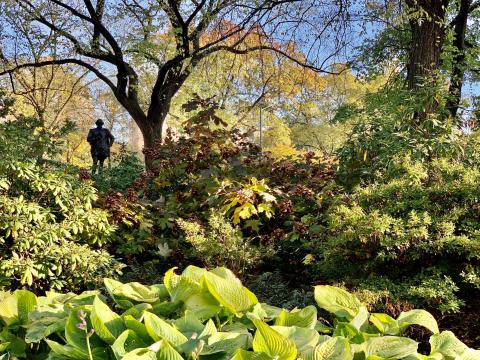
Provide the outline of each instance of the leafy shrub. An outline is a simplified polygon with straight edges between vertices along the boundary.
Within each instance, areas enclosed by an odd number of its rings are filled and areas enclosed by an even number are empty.
[[[207,229],[198,223],[185,221],[180,219],[177,221],[179,226],[185,234],[185,240],[192,245],[194,257],[201,260],[207,267],[226,266],[238,274],[243,274],[254,266],[257,266],[262,257],[267,258],[268,254],[272,250],[267,247],[253,245],[248,239],[244,239],[238,228],[235,228],[222,216],[212,212],[208,220],[208,225]]]
[[[279,272],[264,272],[256,277],[249,285],[250,289],[257,295],[259,301],[267,303],[271,305],[291,310],[295,308],[302,308],[314,304],[313,292],[300,288],[293,289],[287,284],[285,280]],[[298,286],[300,284],[294,284]]]
[[[122,150],[117,156],[113,158],[112,164],[111,168],[106,168],[102,172],[95,176],[95,187],[102,193],[107,193],[111,191],[116,192],[125,193],[131,186],[144,170],[143,164],[136,154],[127,152],[126,150]]]
[[[176,220],[180,219],[197,222],[202,228],[207,228],[211,212],[224,215],[238,228],[245,242],[279,251],[275,261],[281,266],[301,269],[303,259],[310,251],[311,239],[319,237],[323,229],[321,225],[325,224],[324,211],[329,205],[329,193],[334,193],[336,188],[333,181],[335,164],[331,159],[311,153],[302,154],[298,159],[274,159],[249,140],[246,134],[224,128],[214,112],[214,105],[196,100],[186,105],[200,109],[186,124],[184,134],[175,134],[168,130],[163,142],[146,151],[154,159],[155,167],[140,178],[128,193],[125,208],[136,199],[143,204],[148,203],[152,221],[151,234],[157,239],[146,247],[145,253],[156,253],[158,244],[166,244],[177,253],[191,254],[191,243],[179,242],[180,229]],[[246,261],[252,263],[257,257]],[[183,260],[177,257],[177,263]]]
[[[394,84],[393,87],[366,96],[360,104],[346,106],[340,109],[336,115],[336,121],[353,123],[352,130],[345,143],[338,151],[339,165],[338,178],[341,182],[350,186],[355,185],[362,181],[381,181],[384,173],[394,164],[392,160],[397,156],[409,155],[415,161],[428,161],[433,158],[440,157],[451,157],[455,158],[462,155],[464,144],[461,131],[457,122],[453,119],[448,118],[448,111],[445,107],[446,100],[448,95],[442,85],[434,85],[432,80],[432,85],[412,92],[403,88],[403,84]],[[424,111],[425,104],[431,104],[433,98],[437,102],[438,110],[419,122],[414,120],[415,116]]]
[[[317,320],[317,307],[311,305],[301,309],[286,310],[262,303],[226,268],[216,268],[210,271],[189,265],[180,276],[171,269],[165,274],[164,283],[150,286],[133,283],[123,284],[115,280],[105,279],[105,286],[115,306],[113,311],[100,291],[85,292],[81,295],[49,293],[44,297],[37,297],[25,290],[2,294],[0,305],[1,336],[0,343],[4,353],[23,358],[43,355],[51,359],[211,359],[323,359],[327,360],[342,359],[478,359],[480,351],[468,348],[449,331],[440,332],[434,317],[424,310],[413,310],[401,313],[396,319],[380,313],[369,313],[355,296],[342,289],[329,286],[316,286],[314,290],[316,303],[322,309],[331,313],[336,319],[332,325]],[[404,335],[411,325],[422,327],[431,333],[428,354],[418,354],[418,342]]]
[[[108,213],[92,206],[97,197],[94,188],[88,183],[81,181],[77,176],[29,163],[13,162],[0,166],[0,181],[3,185],[0,191],[0,211],[3,215],[0,219],[0,280],[2,285],[10,287],[27,286],[34,290],[63,289],[73,289],[90,284],[95,284],[97,280],[107,275],[112,276],[121,266],[107,253],[100,249],[107,241],[114,228],[108,223]]]
[[[391,280],[384,284],[396,294],[394,284],[404,284],[400,296],[405,299],[410,299],[423,306],[434,306],[443,312],[458,311],[463,302],[455,294],[458,289],[460,295],[479,287],[475,277],[480,264],[478,234],[480,229],[478,221],[480,170],[457,160],[439,158],[426,163],[417,162],[406,157],[397,159],[394,166],[385,174],[384,180],[354,190],[352,195],[341,197],[336,205],[330,209],[328,223],[329,231],[325,241],[320,246],[318,269],[321,274],[331,279],[347,279],[351,282],[364,283],[366,278],[378,281],[380,276]]]
[[[40,163],[53,158],[60,153],[65,136],[75,128],[74,123],[70,122],[66,122],[63,126],[56,128],[46,128],[41,120],[34,117],[19,115],[14,118],[10,115],[10,108],[14,103],[13,99],[5,99],[0,92],[0,118],[2,118],[0,125],[0,152],[2,155],[2,161],[24,161],[26,160]]]
[[[89,182],[81,180],[75,170],[66,168],[62,170],[48,160],[59,149],[54,134],[50,136],[37,120],[21,118],[0,124],[0,149],[5,156],[0,161],[0,252],[0,285],[10,288],[27,287],[37,292],[52,289],[70,289],[75,290],[93,285],[106,276],[113,276],[122,266],[101,248],[107,243],[114,227],[108,222],[108,212],[94,207],[97,196],[96,192]],[[7,147],[9,151],[3,151],[3,146]]]

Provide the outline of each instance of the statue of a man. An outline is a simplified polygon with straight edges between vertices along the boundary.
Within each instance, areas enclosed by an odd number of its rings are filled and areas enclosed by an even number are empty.
[[[114,141],[114,137],[108,129],[103,128],[104,122],[99,118],[96,122],[97,127],[89,131],[87,139],[91,147],[91,154],[93,162],[92,174],[95,174],[99,164],[101,173],[102,172],[105,159],[110,158],[110,149]]]

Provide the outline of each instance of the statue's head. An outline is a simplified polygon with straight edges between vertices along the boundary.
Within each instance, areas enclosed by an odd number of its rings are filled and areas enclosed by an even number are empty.
[[[102,119],[98,119],[95,123],[98,127],[102,127],[104,125],[104,121]]]

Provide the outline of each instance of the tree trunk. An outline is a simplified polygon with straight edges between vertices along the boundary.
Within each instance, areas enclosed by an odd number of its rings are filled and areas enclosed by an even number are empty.
[[[409,89],[414,90],[423,86],[428,78],[439,68],[441,51],[444,35],[444,27],[446,12],[446,7],[448,4],[448,0],[406,0],[407,4],[413,12],[420,12],[420,18],[414,15],[410,21],[411,29],[411,44],[410,49],[407,80]]]
[[[461,94],[464,81],[465,69],[465,62],[466,54],[465,56],[466,45],[465,38],[470,7],[471,5],[471,0],[461,0],[458,12],[453,22],[454,38],[453,43],[454,49],[453,60],[453,64],[449,88],[450,97],[447,102],[447,107],[452,117],[456,118],[461,98]]]
[[[143,137],[144,146],[144,150],[148,150],[145,153],[145,165],[147,170],[153,169],[154,163],[154,158],[150,152],[155,149],[156,146],[158,146],[162,139],[163,126],[166,116],[166,114],[159,118],[153,119],[147,118],[141,121],[136,121],[139,127]]]

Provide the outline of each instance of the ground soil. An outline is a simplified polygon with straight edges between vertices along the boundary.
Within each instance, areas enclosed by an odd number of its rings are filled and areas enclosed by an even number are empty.
[[[450,330],[455,333],[457,337],[470,347],[477,349],[480,349],[480,299],[474,300],[473,299],[468,302],[468,305],[464,306],[459,313],[444,316],[438,320],[439,326],[441,330]]]

